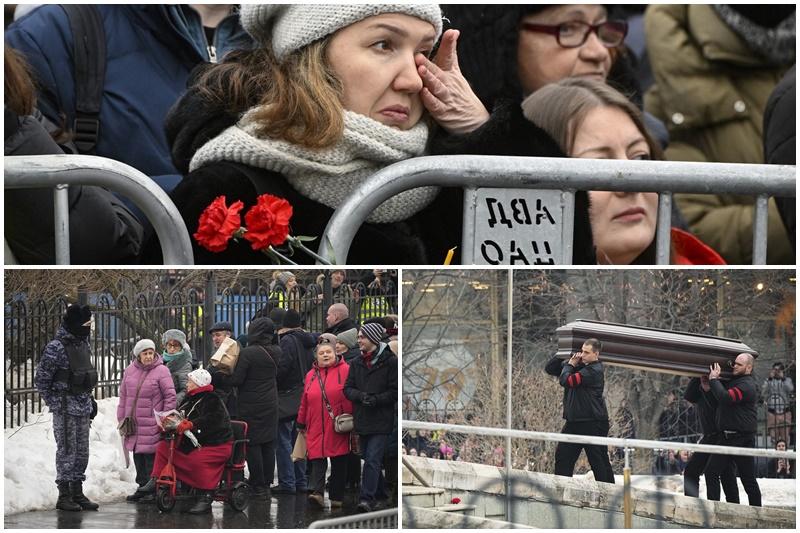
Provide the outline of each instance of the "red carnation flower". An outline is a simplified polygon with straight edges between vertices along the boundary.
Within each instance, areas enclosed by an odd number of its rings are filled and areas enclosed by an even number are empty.
[[[224,251],[233,235],[241,227],[241,217],[239,213],[243,207],[242,201],[235,202],[230,206],[226,206],[226,196],[219,196],[204,210],[200,217],[197,232],[193,235],[198,244],[210,251],[215,253]]]
[[[263,194],[257,198],[257,204],[248,211],[245,216],[247,231],[244,236],[251,244],[253,250],[260,250],[265,249],[272,245],[278,246],[285,242],[289,234],[289,222],[293,213],[293,208],[287,200],[268,194]]]
[[[455,497],[451,499],[451,504],[460,504],[461,502],[460,498],[456,497]]]

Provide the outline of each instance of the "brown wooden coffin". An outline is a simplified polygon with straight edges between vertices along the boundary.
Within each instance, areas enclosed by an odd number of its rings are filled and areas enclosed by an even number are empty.
[[[707,375],[711,364],[718,363],[722,366],[722,376],[730,378],[732,374],[732,363],[738,354],[747,352],[757,358],[759,353],[738,340],[691,333],[587,320],[576,320],[556,329],[558,348],[556,356],[566,360],[574,353],[580,351],[583,344],[588,338],[596,338],[602,342],[600,360],[606,364],[666,373],[691,376]]]

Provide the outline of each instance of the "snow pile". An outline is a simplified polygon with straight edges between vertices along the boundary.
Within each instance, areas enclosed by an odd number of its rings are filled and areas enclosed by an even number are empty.
[[[33,510],[54,509],[57,498],[55,463],[56,446],[52,428],[52,414],[45,408],[44,412],[29,418],[28,424],[20,428],[6,429],[4,447],[5,476],[4,495],[4,513],[10,514]],[[101,503],[119,501],[136,489],[135,472],[131,456],[131,466],[126,470],[120,437],[117,432],[116,410],[119,398],[109,398],[98,401],[98,413],[92,424],[90,432],[90,455],[83,492],[91,499]]]

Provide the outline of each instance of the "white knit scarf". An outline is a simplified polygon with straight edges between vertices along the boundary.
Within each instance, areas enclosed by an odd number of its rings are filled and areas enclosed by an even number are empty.
[[[334,209],[338,208],[356,187],[385,166],[423,154],[429,134],[427,125],[421,122],[409,130],[403,131],[386,126],[368,117],[347,111],[343,138],[333,147],[321,150],[310,149],[280,140],[258,137],[255,132],[255,125],[252,119],[255,108],[246,113],[239,122],[202,146],[191,160],[190,171],[216,161],[231,161],[283,174],[292,187],[305,196]],[[373,223],[392,223],[407,219],[430,204],[438,193],[438,187],[423,187],[400,193],[380,205],[366,220]]]

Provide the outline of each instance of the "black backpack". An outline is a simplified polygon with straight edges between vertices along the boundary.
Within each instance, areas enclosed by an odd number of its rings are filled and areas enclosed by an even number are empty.
[[[106,72],[106,39],[102,17],[94,4],[62,4],[61,7],[67,15],[73,36],[73,50],[75,93],[75,117],[72,128],[74,136],[73,142],[81,154],[94,155],[100,129],[100,112]]]

